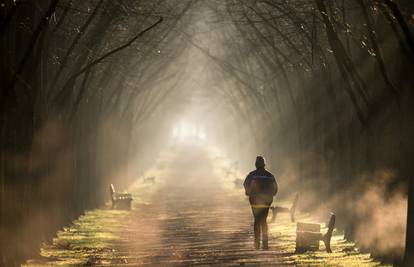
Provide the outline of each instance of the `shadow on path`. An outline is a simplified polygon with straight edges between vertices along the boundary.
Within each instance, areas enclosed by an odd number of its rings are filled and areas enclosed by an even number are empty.
[[[287,265],[304,266],[379,266],[366,254],[361,254],[353,248],[353,244],[343,241],[342,236],[334,236],[332,247],[335,253],[327,254],[324,250],[297,255],[293,254],[295,241],[295,224],[291,223],[288,216],[280,216],[275,224],[270,224],[269,251],[253,250],[252,218],[248,202],[241,189],[235,189],[233,181],[226,181],[216,165],[220,164],[215,156],[210,153],[208,149],[197,146],[182,146],[168,152],[168,156],[161,157],[158,164],[159,168],[156,175],[155,186],[139,182],[130,188],[135,197],[133,210],[127,211],[97,210],[88,212],[69,227],[58,233],[52,245],[45,245],[42,249],[43,260],[29,261],[28,266],[82,265],[97,266],[209,266],[213,265],[222,266],[265,266]],[[302,221],[314,222],[311,217],[300,213],[297,218]]]

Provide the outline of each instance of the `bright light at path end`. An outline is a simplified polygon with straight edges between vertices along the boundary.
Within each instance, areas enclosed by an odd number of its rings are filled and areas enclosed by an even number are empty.
[[[201,141],[206,140],[206,134],[203,126],[186,122],[181,122],[172,128],[172,135],[174,139],[178,139],[182,141],[191,140],[197,140]]]

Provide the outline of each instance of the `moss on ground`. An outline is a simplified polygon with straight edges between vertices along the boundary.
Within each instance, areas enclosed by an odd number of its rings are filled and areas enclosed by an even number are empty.
[[[97,209],[92,211],[88,211],[77,219],[69,226],[58,232],[51,245],[43,245],[40,252],[42,259],[27,262],[24,266],[77,266],[94,265],[102,258],[106,259],[111,258],[115,249],[113,245],[120,239],[119,233],[129,225],[130,215],[130,211],[124,211],[105,209]]]
[[[82,215],[69,226],[58,232],[51,245],[43,245],[40,254],[42,258],[37,260],[28,261],[24,266],[81,266],[104,265],[111,265],[117,262],[122,264],[123,259],[116,249],[116,243],[120,241],[122,231],[128,228],[132,220],[130,211],[124,211],[105,209],[96,209],[98,210],[89,211]],[[284,257],[283,262],[299,266],[385,266],[372,259],[369,254],[360,252],[355,248],[355,244],[345,241],[341,235],[334,234],[332,241],[332,247],[333,253],[327,254],[322,243],[319,251],[300,254],[294,254],[295,246],[295,223],[290,223],[287,217],[281,215],[276,224],[270,224],[270,235],[277,237],[278,243],[278,248]],[[309,215],[299,214],[298,221],[316,223]],[[323,227],[322,232],[327,229]]]
[[[48,266],[82,266],[109,265],[123,262],[122,256],[120,256],[116,248],[117,242],[121,241],[121,233],[130,226],[132,218],[132,212],[128,210],[112,210],[108,202],[106,207],[85,212],[85,214],[74,220],[70,226],[65,227],[57,233],[51,244],[43,244],[40,250],[40,258],[28,261],[21,266],[31,267]],[[145,199],[156,190],[156,186],[152,186],[139,182],[131,187],[134,199],[132,209],[136,208],[138,205],[143,204]]]
[[[310,251],[305,253],[297,254],[291,253],[295,251],[296,224],[289,221],[288,216],[286,216],[279,218],[276,224],[270,224],[270,234],[278,237],[279,242],[278,244],[281,248],[282,252],[290,253],[290,255],[286,257],[286,261],[294,263],[297,266],[341,266],[345,267],[360,266],[364,266],[368,267],[375,266],[393,266],[391,265],[382,264],[371,257],[369,253],[362,253],[356,248],[354,243],[346,241],[343,236],[334,231],[334,233],[331,242],[332,253],[327,253],[322,242],[320,242],[320,247],[319,251]],[[297,221],[311,223],[321,223],[314,220],[311,216],[302,213],[297,216]],[[322,224],[321,231],[323,234],[327,230],[326,225]]]
[[[157,178],[163,174],[157,170],[148,175],[157,177],[155,185],[139,182],[133,185],[130,190],[133,194],[134,198],[132,211],[112,210],[108,208],[87,211],[70,225],[59,231],[51,244],[43,244],[40,253],[41,258],[27,261],[23,266],[91,266],[100,265],[111,266],[119,264],[124,265],[128,263],[128,255],[117,250],[117,245],[128,230],[134,217],[134,210],[143,204],[148,204],[151,195],[155,193],[163,182]],[[372,259],[369,254],[359,252],[353,243],[345,241],[342,235],[334,232],[331,246],[334,253],[327,253],[322,242],[319,251],[294,254],[295,248],[296,224],[291,222],[288,215],[278,215],[277,222],[269,225],[271,239],[276,240],[278,253],[286,265],[307,266],[386,266]],[[223,186],[228,189],[229,198],[235,197],[239,198],[243,191],[240,185],[234,183],[234,177],[227,177],[228,164],[222,162],[215,164],[215,171],[218,177],[222,177]],[[310,215],[302,213],[297,215],[297,221],[317,223]],[[290,206],[290,202],[277,202],[278,206]],[[241,175],[232,170],[236,178]],[[322,227],[321,231],[325,232],[327,227]],[[172,157],[169,153],[165,158]]]

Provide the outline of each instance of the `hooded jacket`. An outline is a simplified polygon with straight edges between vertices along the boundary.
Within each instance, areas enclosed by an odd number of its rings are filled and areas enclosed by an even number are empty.
[[[277,182],[272,173],[263,168],[259,168],[249,173],[244,182],[245,193],[249,196],[250,204],[269,204],[273,201],[273,196],[277,194],[278,188]]]

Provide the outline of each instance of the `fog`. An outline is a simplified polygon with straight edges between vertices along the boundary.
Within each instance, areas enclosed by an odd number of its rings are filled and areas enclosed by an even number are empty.
[[[270,170],[276,175],[280,188],[278,199],[289,199],[297,191],[300,195],[300,210],[324,218],[332,211],[337,214],[337,229],[362,249],[382,258],[408,265],[414,261],[413,251],[414,241],[412,190],[413,112],[412,73],[414,65],[413,4],[409,1],[344,1],[300,0],[296,1],[216,0],[104,1],[44,0],[38,1],[6,1],[0,11],[1,56],[0,189],[0,265],[12,266],[37,253],[41,243],[50,240],[56,231],[89,209],[99,207],[109,200],[108,187],[111,182],[122,192],[139,179],[147,178],[163,152],[170,150],[187,153],[202,147],[216,152],[218,159],[228,159],[231,168],[219,171],[237,183],[252,169],[256,155],[264,155]],[[191,171],[192,166],[176,166],[176,172]],[[207,174],[197,180],[209,179]]]

